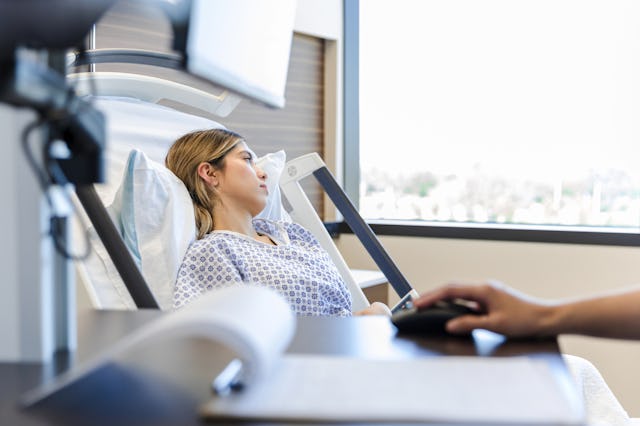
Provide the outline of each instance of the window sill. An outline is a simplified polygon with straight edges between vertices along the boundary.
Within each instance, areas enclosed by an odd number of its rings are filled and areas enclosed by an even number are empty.
[[[640,246],[640,228],[618,228],[575,226],[519,225],[485,224],[454,223],[450,222],[445,223],[416,221],[388,220],[371,220],[367,222],[376,235],[408,236],[413,237],[465,239],[528,242],[628,246]],[[326,225],[333,235],[353,233],[344,221]]]

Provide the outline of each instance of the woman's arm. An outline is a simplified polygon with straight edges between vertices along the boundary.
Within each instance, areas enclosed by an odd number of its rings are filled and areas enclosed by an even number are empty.
[[[640,339],[640,288],[636,287],[595,297],[566,301],[557,301],[551,302],[533,298],[497,282],[493,281],[480,285],[468,285],[452,284],[424,294],[414,302],[417,307],[426,307],[438,300],[457,298],[472,301],[483,314],[463,316],[450,321],[447,325],[447,330],[453,333],[466,333],[476,328],[483,328],[513,337],[540,336],[548,336],[562,334],[580,334],[603,337],[630,339]]]
[[[595,297],[580,299],[557,304],[553,310],[553,316],[549,324],[552,334],[581,334],[602,337],[629,339],[640,339],[640,288],[634,287],[605,294]]]

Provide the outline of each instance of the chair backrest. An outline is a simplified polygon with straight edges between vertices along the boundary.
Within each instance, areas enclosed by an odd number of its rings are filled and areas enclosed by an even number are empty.
[[[135,162],[141,167],[135,171],[145,175],[152,173],[162,173],[164,157],[169,147],[176,138],[191,130],[224,126],[211,120],[183,113],[176,110],[133,98],[119,97],[94,97],[91,102],[106,115],[106,129],[107,139],[104,155],[105,161],[106,183],[95,185],[96,193],[108,211],[121,234],[125,235],[120,216],[122,192],[131,195],[128,191],[124,191],[123,176],[130,165],[130,154],[133,149],[142,150],[149,162]],[[136,305],[93,227],[89,227],[91,254],[83,263],[77,263],[78,281],[86,288],[93,306],[97,308],[122,309],[137,309]],[[74,233],[77,240],[82,240],[81,236],[85,231],[84,227],[77,226]],[[172,191],[171,182],[165,180],[163,192]],[[136,260],[144,276],[144,268],[138,256]],[[84,211],[80,209],[85,224],[89,223]],[[167,309],[168,305],[166,300],[160,306]],[[154,168],[150,162],[154,162],[161,167]]]

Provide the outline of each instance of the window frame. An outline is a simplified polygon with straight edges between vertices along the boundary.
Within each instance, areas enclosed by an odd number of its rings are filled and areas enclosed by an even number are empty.
[[[504,241],[623,246],[640,246],[640,228],[612,228],[581,226],[552,226],[548,225],[473,223],[415,221],[395,220],[367,220],[367,222],[377,235]],[[344,86],[344,103],[343,116],[344,134],[343,171],[345,192],[357,208],[359,207],[359,193],[360,173],[359,154],[360,150],[359,129],[359,0],[344,0],[344,42],[343,46]],[[331,228],[339,233],[353,233],[345,223],[341,222]]]

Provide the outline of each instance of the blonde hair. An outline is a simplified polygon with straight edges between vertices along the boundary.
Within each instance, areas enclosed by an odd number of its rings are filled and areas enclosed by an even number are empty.
[[[197,235],[198,240],[214,229],[213,211],[215,196],[208,188],[198,174],[198,166],[202,163],[208,163],[219,169],[224,169],[224,157],[239,143],[244,140],[241,136],[231,131],[223,129],[208,129],[210,130],[195,131],[184,135],[175,141],[169,150],[165,160],[165,166],[183,181],[189,192],[194,206]]]

